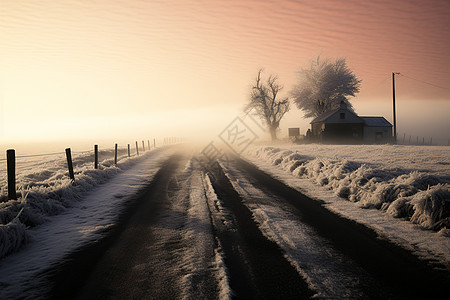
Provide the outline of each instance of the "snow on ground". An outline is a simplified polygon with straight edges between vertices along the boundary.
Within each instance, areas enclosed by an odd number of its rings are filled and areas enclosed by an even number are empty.
[[[207,297],[200,292],[205,287],[198,287],[197,284],[204,281],[201,279],[208,275],[208,271],[212,270],[216,278],[218,285],[218,299],[230,299],[231,292],[227,275],[220,243],[215,247],[212,229],[210,211],[208,207],[208,201],[211,201],[211,191],[212,187],[208,177],[203,175],[201,171],[194,166],[194,162],[191,158],[186,166],[185,171],[190,174],[187,184],[182,184],[189,187],[189,208],[187,211],[187,223],[185,227],[184,238],[189,246],[184,249],[184,260],[188,271],[183,280],[184,291],[183,296],[184,299],[193,299]],[[213,263],[209,261],[211,256],[213,256]]]
[[[321,145],[313,144],[296,146],[288,145],[279,147],[259,146],[252,147],[248,152],[249,156],[257,159],[266,161],[275,166],[290,173],[297,178],[306,178],[317,184],[334,191],[336,195],[353,202],[357,202],[361,207],[381,209],[394,217],[407,219],[425,228],[440,231],[444,235],[449,235],[450,219],[450,147],[442,146],[428,146],[372,145],[343,146],[339,145]]]
[[[302,145],[273,147],[263,146],[253,146],[246,155],[246,159],[255,164],[262,170],[312,198],[325,202],[325,206],[343,216],[361,223],[374,229],[383,237],[391,240],[427,259],[434,260],[443,263],[450,271],[450,240],[448,233],[449,201],[449,183],[450,147],[422,147],[385,145],[373,146],[356,146]],[[407,215],[392,212],[399,211],[408,207]],[[436,228],[436,224],[440,225],[440,231],[425,230],[425,228]],[[410,157],[417,157],[409,165]],[[416,150],[420,155],[414,156]],[[378,157],[380,152],[384,157]]]
[[[18,166],[17,171],[18,200],[6,201],[6,184],[1,185],[0,196],[0,259],[8,254],[18,250],[27,240],[27,229],[44,223],[52,216],[60,214],[74,203],[82,199],[88,191],[101,184],[106,182],[116,175],[145,160],[147,156],[137,156],[130,158],[124,155],[120,157],[116,166],[113,159],[113,151],[100,151],[99,155],[100,159],[107,157],[99,162],[99,169],[93,169],[94,153],[88,152],[75,155],[73,159],[75,178],[74,185],[68,175],[67,164],[64,154],[39,157],[23,158]]]
[[[5,245],[13,241],[23,239],[22,235],[26,236],[29,241],[20,251],[12,254],[0,260],[0,299],[14,298],[18,293],[31,288],[30,294],[21,295],[25,298],[34,298],[40,295],[40,286],[44,280],[41,273],[46,269],[60,261],[66,254],[100,237],[103,231],[113,225],[123,205],[141,188],[152,179],[162,164],[173,152],[171,147],[164,147],[147,153],[133,159],[125,159],[116,167],[105,162],[100,170],[89,170],[84,167],[76,173],[77,183],[73,186],[66,180],[62,178],[55,180],[54,190],[47,191],[52,185],[45,187],[35,185],[35,189],[31,188],[27,199],[2,203],[2,212],[13,210],[9,207],[29,209],[28,215],[38,214],[39,218],[46,221],[45,223],[26,229],[22,222],[16,219],[6,225],[2,225],[2,237],[1,244]],[[48,196],[43,198],[43,190],[48,192]],[[99,185],[107,180],[107,184]],[[21,225],[22,229],[14,228]],[[50,204],[53,200],[57,204]]]

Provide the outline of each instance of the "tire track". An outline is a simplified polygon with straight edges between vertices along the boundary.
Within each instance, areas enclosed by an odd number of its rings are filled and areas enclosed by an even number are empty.
[[[215,233],[221,244],[225,258],[225,262],[234,299],[310,299],[314,293],[308,286],[304,279],[299,275],[295,269],[286,259],[282,250],[273,242],[267,239],[262,233],[253,219],[251,211],[243,204],[242,200],[220,168],[213,168],[209,175],[215,192],[221,204],[226,211],[227,222],[220,218],[217,211],[212,211],[212,216],[215,227]]]

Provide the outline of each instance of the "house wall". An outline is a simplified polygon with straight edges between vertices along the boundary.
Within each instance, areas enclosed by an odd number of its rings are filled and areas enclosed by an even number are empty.
[[[313,137],[319,141],[333,143],[361,143],[363,139],[363,124],[356,123],[350,124],[351,123],[334,124],[318,123],[314,123],[311,127],[313,133]]]
[[[322,140],[326,142],[348,143],[361,142],[363,138],[363,124],[356,124],[344,123],[342,124],[325,124],[325,130],[322,135]]]
[[[362,119],[358,117],[358,116],[346,109],[341,109],[326,119],[326,123],[340,123],[338,124],[347,123],[363,123]],[[340,119],[341,113],[344,113],[344,119]]]
[[[392,127],[387,127],[364,126],[363,131],[363,136],[364,136],[363,140],[364,142],[377,143],[382,143],[391,142],[393,137],[392,132]]]

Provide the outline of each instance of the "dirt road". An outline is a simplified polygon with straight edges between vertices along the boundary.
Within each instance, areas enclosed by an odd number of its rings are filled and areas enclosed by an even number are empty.
[[[196,160],[187,155],[177,154],[166,161],[151,183],[132,200],[113,228],[104,234],[104,238],[72,254],[59,265],[48,269],[49,280],[54,286],[51,297],[59,299],[65,298],[88,299],[94,298],[141,299],[217,299],[221,298],[250,299],[308,299],[314,296],[318,298],[398,299],[428,298],[433,299],[445,292],[450,281],[448,272],[419,259],[407,251],[385,240],[379,239],[374,231],[334,214],[323,207],[320,202],[313,200],[290,188],[244,161],[239,159],[206,168]]]

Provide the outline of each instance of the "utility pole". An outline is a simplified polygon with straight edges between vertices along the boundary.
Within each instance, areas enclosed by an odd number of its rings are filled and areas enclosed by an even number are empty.
[[[397,135],[396,118],[396,113],[395,96],[395,77],[396,73],[397,75],[401,73],[395,72],[397,73],[393,72],[392,75],[393,96],[393,116],[394,138],[394,142],[396,145],[397,141]]]

